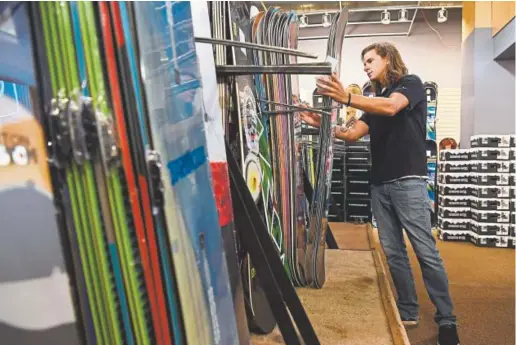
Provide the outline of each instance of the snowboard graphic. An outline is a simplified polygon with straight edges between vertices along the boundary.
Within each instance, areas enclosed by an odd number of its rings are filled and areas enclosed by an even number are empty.
[[[37,120],[41,118],[39,99],[36,95],[37,90],[32,86],[0,79],[0,209],[0,220],[2,227],[0,234],[0,317],[0,332],[3,342],[14,344],[41,345],[51,343],[56,345],[79,344],[85,337],[83,324],[87,324],[87,315],[82,315],[84,295],[78,296],[74,290],[70,288],[70,281],[81,274],[72,263],[70,246],[66,249],[63,245],[69,241],[65,229],[56,217],[54,202],[59,196],[55,197],[47,160],[46,140],[42,124]],[[23,5],[18,12],[27,18],[27,6]],[[35,74],[31,67],[30,73]]]
[[[330,116],[322,116],[317,154],[315,183],[314,188],[314,195],[310,203],[310,210],[308,222],[308,235],[306,261],[305,267],[307,271],[306,280],[312,287],[321,288],[325,281],[325,242],[327,226],[327,220],[329,201],[329,196],[331,188],[331,176],[333,157],[333,142],[335,134],[335,126],[337,121],[338,109],[332,109],[338,105],[327,96],[314,95],[314,97],[321,98],[322,108],[332,108]],[[328,58],[336,62],[336,70],[338,76],[341,60],[341,54],[344,38],[344,34],[348,18],[348,11],[345,9],[334,15],[330,29],[330,33],[327,45],[327,54]]]
[[[239,344],[249,344],[250,340],[249,329],[244,302],[244,293],[239,260],[237,250],[236,236],[233,221],[233,211],[230,193],[228,168],[225,150],[224,131],[222,124],[222,115],[219,100],[219,96],[212,45],[196,43],[196,48],[202,80],[205,117],[205,129],[211,171],[224,245],[230,278],[239,337]],[[191,3],[193,27],[195,36],[211,38],[211,28],[207,1],[196,1]]]
[[[156,152],[160,155],[163,166],[161,173],[163,184],[164,209],[169,229],[168,233],[178,284],[187,341],[196,344],[238,344],[238,338],[233,301],[216,205],[207,156],[206,139],[204,132],[204,105],[189,2],[155,2],[135,2],[136,29],[139,45],[140,63],[150,126]]]

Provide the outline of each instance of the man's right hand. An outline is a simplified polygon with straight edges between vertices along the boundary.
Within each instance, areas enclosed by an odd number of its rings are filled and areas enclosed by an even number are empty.
[[[309,125],[315,127],[319,128],[320,126],[321,120],[320,115],[311,112],[307,110],[308,111],[302,111],[300,114],[302,122],[303,121]],[[303,107],[307,107],[306,106],[305,104],[299,104],[299,106]]]

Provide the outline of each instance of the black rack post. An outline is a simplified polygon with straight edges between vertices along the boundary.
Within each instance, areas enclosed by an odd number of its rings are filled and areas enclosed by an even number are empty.
[[[264,291],[283,337],[287,345],[301,345],[300,336],[304,344],[319,345],[320,343],[314,329],[290,280],[288,277],[280,258],[263,220],[250,193],[238,164],[226,140],[226,151],[230,182],[230,186],[235,226],[239,233],[239,237],[243,248],[249,255],[256,269],[256,273],[263,286]],[[299,330],[300,337],[295,329]]]

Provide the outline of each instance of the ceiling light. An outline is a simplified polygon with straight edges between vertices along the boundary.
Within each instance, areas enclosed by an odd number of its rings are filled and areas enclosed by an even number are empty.
[[[330,15],[327,13],[325,13],[322,17],[322,26],[325,27],[329,27],[331,26],[330,19]]]
[[[384,10],[381,16],[381,23],[384,24],[390,24],[390,13],[386,10]]]
[[[399,10],[399,19],[397,19],[401,22],[408,22],[407,13],[408,13],[407,9],[403,8]]]
[[[307,16],[303,14],[300,18],[300,27],[306,27],[307,25]]]
[[[447,19],[448,11],[443,7],[438,11],[437,20],[439,23],[443,23],[447,21]]]

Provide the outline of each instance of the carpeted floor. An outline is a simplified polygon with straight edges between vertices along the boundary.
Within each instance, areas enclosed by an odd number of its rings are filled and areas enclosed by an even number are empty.
[[[298,294],[312,323],[321,343],[325,345],[392,345],[391,335],[388,326],[381,299],[375,267],[371,251],[327,250],[327,281],[321,290],[305,288],[297,289]],[[252,345],[268,345],[285,344],[277,328],[273,333],[266,336],[253,335]]]
[[[367,229],[367,225],[363,224],[339,223],[330,223],[331,230],[340,249],[353,250],[370,250],[370,243],[368,234]]]
[[[515,345],[515,254],[514,250],[502,248],[483,248],[477,247],[470,243],[446,242],[438,240],[437,244],[447,270],[450,283],[450,288],[459,324],[459,333],[461,344],[472,345]],[[429,299],[422,280],[421,271],[413,250],[409,244],[409,252],[415,278],[419,301],[421,322],[417,328],[407,330],[411,345],[436,345],[437,327],[432,320],[435,310],[433,305]]]

